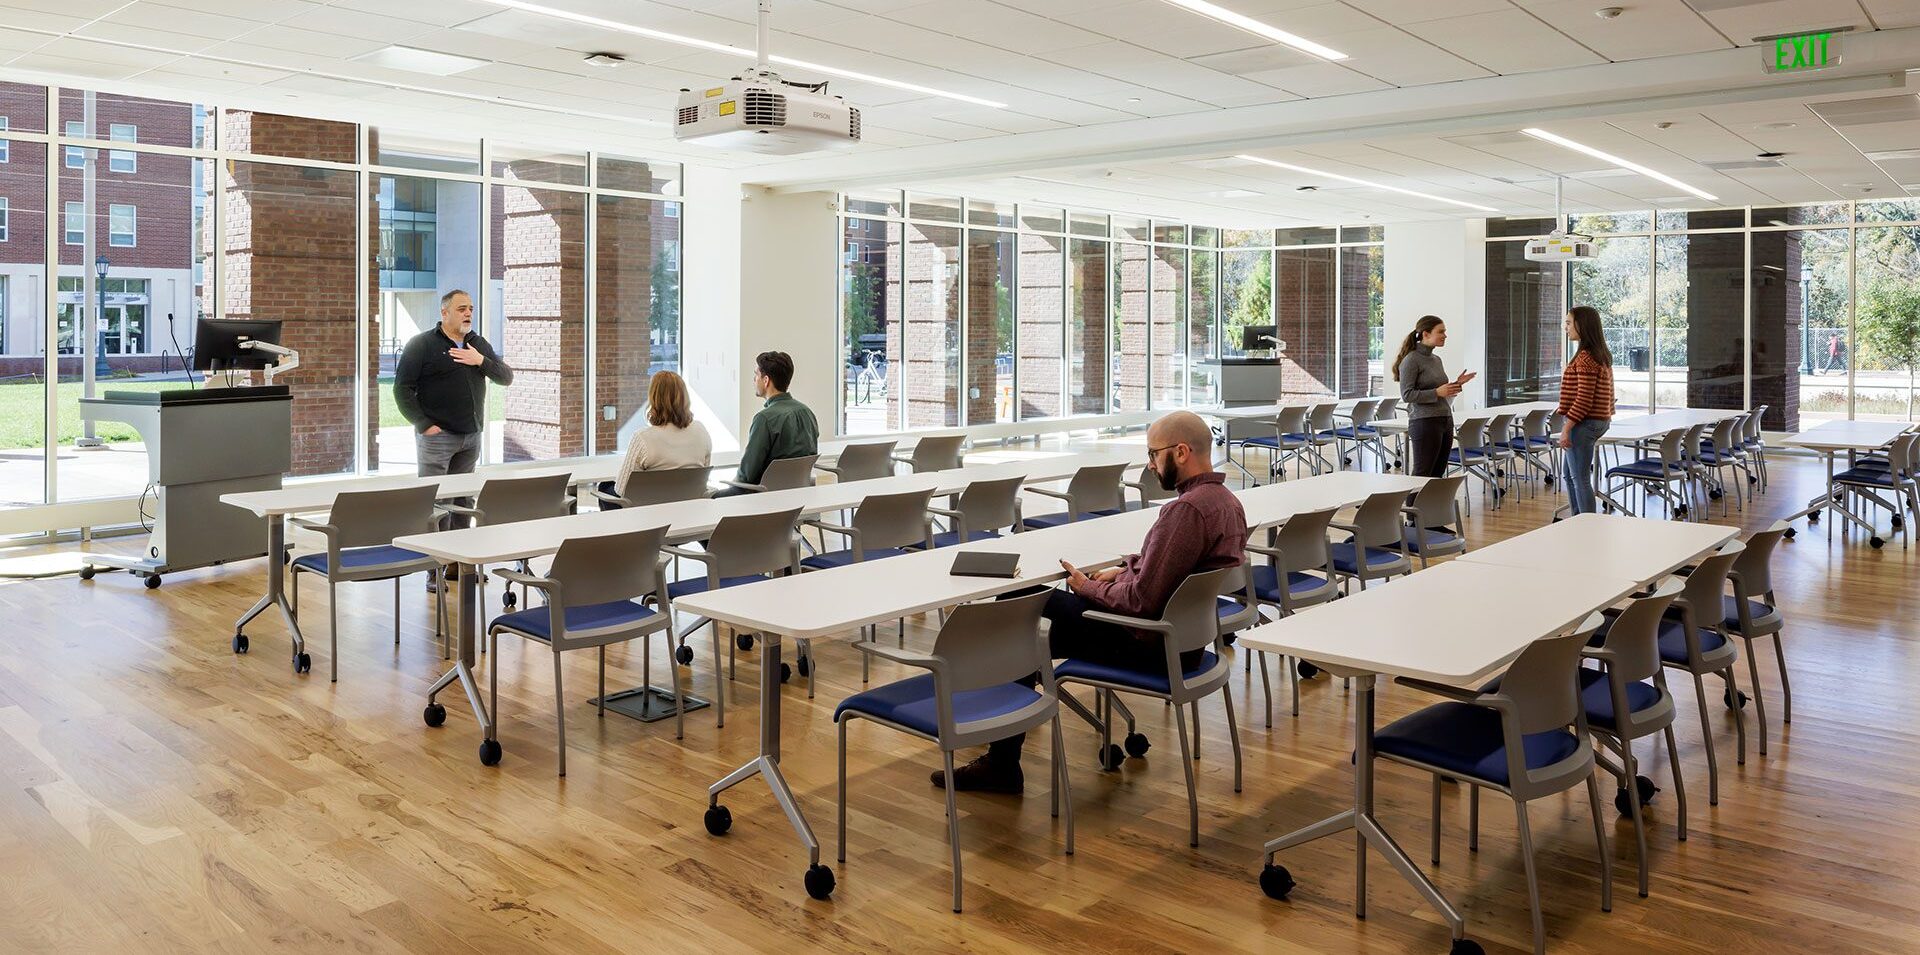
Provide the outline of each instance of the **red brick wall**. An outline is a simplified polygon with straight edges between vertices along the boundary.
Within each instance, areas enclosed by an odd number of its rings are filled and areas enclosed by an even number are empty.
[[[1384,248],[1377,247],[1348,247],[1340,250],[1340,267],[1341,299],[1338,336],[1340,360],[1338,397],[1357,397],[1369,395],[1370,386],[1368,371],[1368,322],[1370,311],[1369,288],[1369,266],[1374,256],[1384,255]]]
[[[1108,353],[1109,348],[1106,318],[1109,276],[1107,257],[1108,243],[1073,240],[1070,244],[1069,274],[1073,284],[1069,300],[1069,374],[1077,364],[1078,378],[1069,382],[1071,414],[1098,414],[1107,412]]]
[[[1153,407],[1178,407],[1185,398],[1182,377],[1185,371],[1183,328],[1188,272],[1187,249],[1155,247],[1151,260],[1151,326]]]
[[[1017,272],[1016,319],[1018,415],[1023,420],[1060,416],[1062,403],[1064,330],[1063,319],[1064,238],[1021,233],[1018,237],[1019,260]]]
[[[1145,410],[1148,405],[1148,390],[1149,250],[1147,246],[1131,243],[1113,243],[1111,253],[1115,258],[1116,295],[1112,320],[1118,328],[1117,353],[1112,361],[1115,367],[1114,411]]]
[[[960,394],[957,368],[949,364],[950,348],[958,345],[960,275],[959,270],[960,229],[907,223],[905,227],[904,272],[903,345],[899,351],[891,351],[894,367],[905,370],[906,427],[959,425]]]
[[[493,197],[494,217],[502,223],[502,255],[492,269],[502,281],[502,305],[505,328],[501,351],[516,373],[513,386],[507,390],[503,456],[507,461],[542,460],[585,453],[584,376],[579,373],[585,352],[585,200],[582,194],[515,186],[495,186]]]
[[[1280,249],[1275,254],[1273,295],[1278,336],[1287,345],[1281,365],[1283,391],[1288,394],[1334,394],[1335,357],[1335,250],[1331,248]]]
[[[656,241],[677,236],[676,220],[663,216],[665,204],[641,199],[602,198],[597,202],[596,295],[596,385],[595,412],[609,404],[617,408],[615,421],[600,418],[595,438],[595,451],[607,454],[619,448],[618,426],[644,406],[652,370],[650,323],[652,304],[652,276],[657,250]]]
[[[882,274],[884,327],[888,360],[887,429],[904,429],[905,394],[901,376],[906,366],[903,349],[905,340],[905,280],[904,227],[900,222],[885,222],[884,266]]]
[[[996,357],[998,352],[997,327],[998,309],[997,282],[1011,288],[1015,282],[1012,272],[1015,255],[1014,235],[1007,233],[979,230],[969,232],[969,252],[966,262],[968,287],[965,355],[968,393],[965,422],[971,424],[995,422],[998,410]]]

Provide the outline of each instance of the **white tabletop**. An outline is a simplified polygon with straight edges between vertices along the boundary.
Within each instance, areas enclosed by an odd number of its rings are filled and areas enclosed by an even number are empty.
[[[1639,585],[1635,581],[1589,573],[1571,573],[1455,560],[1240,633],[1239,647],[1284,654],[1356,672],[1410,677],[1457,685],[1475,685],[1505,667],[1532,642],[1574,628],[1590,614],[1632,593]]]
[[[670,540],[686,540],[708,536],[723,517],[768,513],[798,507],[804,516],[855,507],[868,496],[934,489],[938,494],[957,493],[973,482],[1018,477],[1029,483],[1066,479],[1085,466],[1137,462],[1136,456],[1108,452],[1041,456],[1027,460],[860,481],[844,482],[720,498],[709,498],[609,511],[591,511],[560,517],[399,537],[392,543],[451,563],[491,564],[551,554],[568,538],[611,534],[668,526]]]
[[[1651,414],[1645,414],[1617,417],[1611,422],[1608,432],[1601,440],[1612,443],[1632,443],[1648,440],[1678,429],[1690,428],[1699,425],[1711,426],[1723,420],[1746,413],[1738,409],[1672,409]]]
[[[1196,415],[1226,420],[1272,417],[1290,408],[1309,408],[1330,403],[1336,405],[1336,411],[1350,411],[1359,400],[1382,400],[1378,397],[1368,398],[1349,398],[1336,400],[1327,398],[1300,398],[1267,404],[1236,407],[1200,407],[1191,409]]]
[[[1913,426],[1906,422],[1848,420],[1836,420],[1824,422],[1804,431],[1785,437],[1782,444],[1824,451],[1840,451],[1844,450],[1863,451],[1875,449],[1887,444]]]
[[[1577,516],[1463,554],[1455,560],[1509,567],[1559,569],[1611,578],[1630,579],[1643,587],[1714,551],[1738,535],[1735,527],[1590,513]]]
[[[1557,402],[1535,401],[1502,405],[1467,411],[1455,415],[1456,422],[1488,419],[1501,414],[1511,414],[1517,420],[1535,411],[1555,411],[1558,407]]]

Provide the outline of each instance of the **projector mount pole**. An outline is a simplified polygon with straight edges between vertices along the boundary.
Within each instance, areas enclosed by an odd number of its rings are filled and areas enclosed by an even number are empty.
[[[772,14],[772,0],[758,0],[756,47],[756,72],[763,74],[769,72],[770,23]]]

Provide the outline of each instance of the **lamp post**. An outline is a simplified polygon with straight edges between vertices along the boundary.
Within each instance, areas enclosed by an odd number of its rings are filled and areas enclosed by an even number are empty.
[[[98,296],[98,309],[96,313],[96,333],[97,339],[94,369],[96,380],[111,375],[111,370],[107,363],[105,354],[106,340],[106,293],[104,281],[110,269],[110,261],[105,255],[98,256],[94,263]]]

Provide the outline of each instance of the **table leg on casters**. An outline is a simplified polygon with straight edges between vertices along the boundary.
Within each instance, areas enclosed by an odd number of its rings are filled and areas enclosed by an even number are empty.
[[[1266,864],[1259,879],[1263,890],[1270,896],[1283,900],[1296,884],[1288,870],[1273,861],[1279,851],[1351,830],[1355,830],[1355,917],[1366,918],[1366,850],[1370,844],[1445,918],[1454,940],[1454,953],[1479,952],[1477,944],[1465,939],[1464,919],[1373,816],[1373,783],[1372,752],[1375,675],[1369,674],[1353,675],[1354,706],[1355,807],[1264,844]]]
[[[721,793],[755,776],[763,778],[809,855],[809,866],[804,878],[805,891],[814,899],[825,900],[831,896],[835,883],[833,869],[820,863],[820,846],[779,766],[781,741],[781,702],[779,673],[782,662],[781,635],[762,632],[759,642],[761,660],[760,699],[760,754],[711,786],[704,824],[711,835],[723,835],[731,827],[731,813],[718,799]]]
[[[267,551],[267,586],[265,594],[236,621],[231,646],[233,653],[248,653],[249,642],[243,627],[271,606],[277,605],[287,626],[291,639],[291,656],[296,672],[307,672],[310,667],[310,660],[305,651],[304,638],[286,594],[287,569],[286,564],[286,531],[284,515],[269,515],[266,519],[268,532]]]
[[[446,714],[444,706],[436,701],[438,693],[457,681],[467,696],[471,708],[483,732],[479,753],[482,764],[497,765],[503,752],[496,736],[497,727],[484,701],[473,672],[481,613],[478,570],[471,565],[459,565],[457,600],[458,651],[452,668],[442,674],[429,689],[427,706],[422,717],[429,727],[444,724]]]

